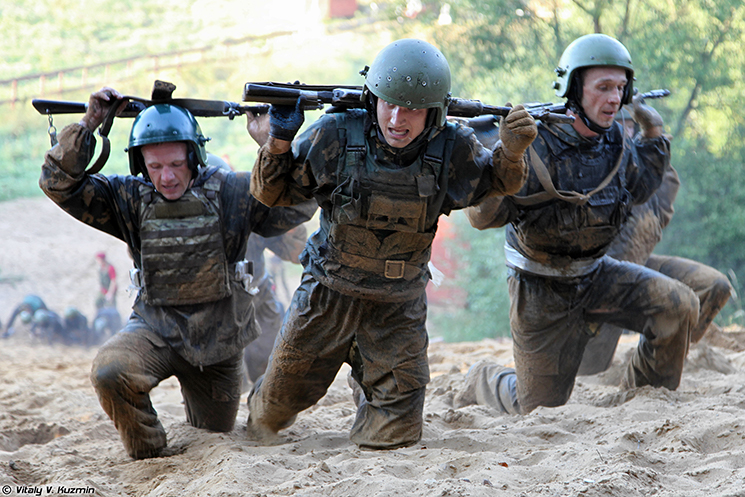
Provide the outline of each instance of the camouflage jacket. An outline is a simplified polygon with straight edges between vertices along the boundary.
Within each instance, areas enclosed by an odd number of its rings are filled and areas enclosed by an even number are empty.
[[[664,137],[648,140],[637,138],[624,142],[619,124],[615,123],[610,132],[592,139],[582,138],[569,124],[539,124],[537,137],[525,156],[530,168],[528,180],[516,196],[489,200],[466,212],[472,225],[480,229],[507,226],[507,245],[529,260],[560,268],[578,259],[592,260],[601,257],[622,228],[633,206],[646,202],[660,185],[663,174],[670,164],[670,142]],[[585,205],[579,205],[555,198],[532,205],[524,205],[519,198],[545,191],[539,179],[533,163],[540,159],[546,168],[557,191],[589,193],[605,179],[620,160],[618,171],[607,186],[591,197]]]
[[[78,124],[70,124],[59,133],[59,143],[46,153],[39,184],[47,196],[73,217],[126,243],[136,268],[141,269],[140,207],[142,200],[139,186],[146,181],[141,177],[113,175],[85,174],[85,170],[94,152],[95,138],[88,129]],[[238,354],[257,334],[250,295],[238,283],[234,282],[232,296],[210,303],[173,306],[156,306],[146,304],[140,292],[135,300],[132,318],[141,320],[168,345],[193,365],[211,365]],[[308,219],[307,215],[298,215],[297,210],[284,208],[270,209],[249,195],[250,173],[229,173],[220,191],[222,233],[227,262],[231,264],[244,259],[249,233],[255,232],[267,237],[279,235]],[[201,185],[205,180],[204,170],[199,172],[194,184]]]
[[[618,236],[614,239],[606,254],[616,259],[644,265],[662,238],[662,231],[670,222],[674,213],[673,203],[680,186],[680,180],[674,168],[670,166],[666,169],[661,185],[647,202],[634,206],[627,220]]]
[[[391,279],[375,272],[340,265],[330,260],[328,254],[333,244],[330,237],[336,222],[332,213],[334,206],[334,194],[345,180],[339,173],[339,164],[345,153],[345,130],[339,129],[339,120],[332,113],[323,116],[293,141],[292,150],[282,155],[268,153],[265,146],[261,149],[252,175],[252,194],[268,205],[289,205],[315,198],[321,208],[321,227],[311,236],[302,257],[305,266],[322,284],[347,295],[381,301],[397,301],[414,299],[423,292],[429,277],[426,265],[429,255],[429,247],[419,247],[417,251],[423,254],[418,260],[426,269],[413,279]],[[501,148],[497,147],[493,152],[484,148],[470,129],[461,125],[451,125],[454,129],[452,142],[448,146],[439,176],[435,205],[430,204],[427,209],[437,215],[429,215],[423,230],[433,236],[437,227],[437,217],[479,202],[489,195],[504,195],[514,193],[525,180],[526,170],[523,162],[514,163],[502,158]],[[363,111],[353,111],[358,113],[354,119],[364,119],[364,137],[368,151],[366,157],[375,157],[377,168],[388,171],[403,169],[421,159],[427,148],[429,133],[427,129],[409,145],[401,149],[389,147]],[[390,233],[383,229],[368,229],[371,243],[366,244],[368,253],[360,254],[367,260],[379,260],[387,258],[380,255],[387,243],[383,241]],[[395,186],[391,184],[391,205]]]

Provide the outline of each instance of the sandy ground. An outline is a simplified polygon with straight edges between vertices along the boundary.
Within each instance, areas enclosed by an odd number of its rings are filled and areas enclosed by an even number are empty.
[[[433,378],[428,390],[423,441],[412,447],[384,452],[360,450],[347,439],[355,411],[344,368],[328,393],[319,404],[299,415],[296,424],[283,432],[280,445],[260,446],[245,437],[247,410],[243,402],[234,431],[222,435],[192,428],[186,423],[178,382],[168,379],[153,391],[153,402],[168,433],[168,447],[163,457],[135,462],[126,456],[113,425],[100,407],[87,376],[96,350],[36,344],[22,331],[0,343],[0,495],[87,493],[106,496],[418,496],[709,496],[745,496],[745,331],[731,330],[712,335],[691,350],[681,386],[676,392],[648,387],[622,392],[615,385],[628,352],[634,347],[634,336],[622,341],[612,369],[600,376],[579,378],[569,404],[558,408],[540,408],[525,417],[507,416],[477,405],[454,410],[451,400],[469,366],[483,357],[511,363],[511,342],[491,340],[456,344],[433,343],[429,349]],[[28,293],[38,293],[58,313],[70,304],[91,315],[96,285],[94,252],[105,249],[120,272],[119,286],[124,289],[129,261],[124,245],[71,219],[43,198],[0,203],[0,318],[5,324],[14,306]],[[126,317],[131,299],[121,293],[119,311]]]

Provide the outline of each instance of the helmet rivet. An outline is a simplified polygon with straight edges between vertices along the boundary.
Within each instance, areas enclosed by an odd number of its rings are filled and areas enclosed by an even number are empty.
[[[412,78],[410,77],[412,76],[406,76],[406,81],[409,82],[410,82]]]
[[[411,105],[413,103],[409,100],[407,100],[406,103],[407,105]]]
[[[425,87],[427,86],[427,82],[426,81],[422,81],[422,86]]]
[[[394,66],[392,69],[393,72],[396,72],[397,71],[397,67]]]

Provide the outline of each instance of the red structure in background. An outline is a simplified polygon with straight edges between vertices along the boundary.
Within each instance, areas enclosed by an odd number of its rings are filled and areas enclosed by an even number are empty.
[[[426,288],[428,305],[444,307],[465,307],[467,296],[467,290],[459,286],[456,282],[459,270],[463,267],[459,253],[468,250],[468,244],[456,240],[456,228],[448,217],[443,216],[439,218],[437,234],[432,244],[431,262],[444,276],[444,281],[437,287],[431,280]]]
[[[353,17],[358,7],[357,0],[329,0],[329,9],[328,13],[330,18],[334,19],[337,18],[349,18]]]

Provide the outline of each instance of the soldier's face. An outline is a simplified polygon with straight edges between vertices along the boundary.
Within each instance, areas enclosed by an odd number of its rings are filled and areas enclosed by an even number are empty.
[[[602,127],[606,128],[611,126],[620,107],[625,86],[628,82],[625,69],[618,67],[594,67],[586,70],[584,77],[582,104],[585,113],[590,120]]]
[[[167,142],[142,146],[141,150],[148,174],[157,191],[161,193],[167,200],[178,200],[192,184],[192,174],[188,166],[187,153],[187,145],[183,142]]]
[[[428,109],[411,109],[395,105],[378,98],[377,107],[377,118],[382,133],[387,143],[394,148],[403,148],[409,144],[420,135],[425,128]]]

